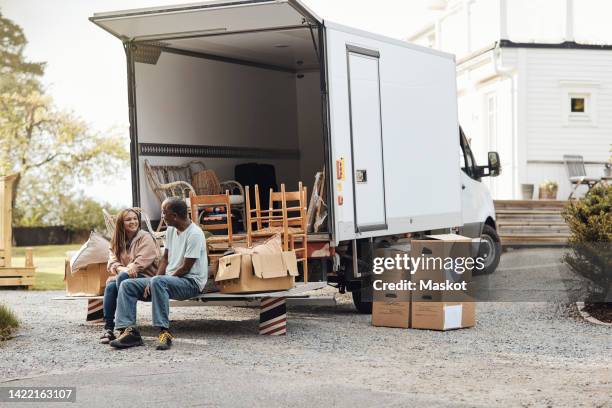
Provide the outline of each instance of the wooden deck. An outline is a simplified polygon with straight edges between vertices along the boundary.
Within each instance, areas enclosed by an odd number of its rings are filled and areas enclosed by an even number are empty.
[[[503,245],[516,246],[533,246],[565,245],[569,236],[569,229],[561,215],[561,211],[568,202],[559,200],[496,200],[495,205],[498,231]]]

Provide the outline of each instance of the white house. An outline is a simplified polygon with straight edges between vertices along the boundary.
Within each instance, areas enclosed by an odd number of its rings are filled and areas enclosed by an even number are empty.
[[[436,20],[407,40],[456,54],[460,121],[475,153],[477,162],[486,165],[486,152],[495,150],[500,153],[503,168],[501,177],[486,180],[495,199],[521,199],[521,184],[534,184],[537,198],[537,186],[546,179],[559,182],[559,198],[566,199],[571,190],[562,155],[575,154],[584,156],[588,176],[603,176],[604,164],[609,160],[612,141],[612,25],[607,21],[612,11],[612,0],[436,0],[429,3],[440,12]]]

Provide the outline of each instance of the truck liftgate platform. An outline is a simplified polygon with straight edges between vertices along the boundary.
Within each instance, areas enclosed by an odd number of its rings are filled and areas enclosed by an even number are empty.
[[[334,297],[311,297],[308,292],[322,289],[327,286],[327,282],[313,282],[309,283],[300,283],[290,290],[275,292],[240,294],[223,294],[218,292],[202,294],[191,299],[182,301],[170,300],[170,307],[225,306],[259,307],[259,335],[286,335],[287,329],[287,312],[286,308],[287,302],[295,304],[322,305],[335,305]],[[103,296],[89,296],[85,297],[69,296],[60,296],[52,299],[65,301],[88,300],[87,322],[94,323],[103,321]]]

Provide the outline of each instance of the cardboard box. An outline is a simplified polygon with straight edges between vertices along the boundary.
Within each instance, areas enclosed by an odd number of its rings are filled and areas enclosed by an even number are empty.
[[[474,287],[472,283],[473,268],[460,263],[454,262],[452,267],[435,265],[432,269],[419,268],[412,278],[416,285],[416,289],[412,292],[411,315],[411,327],[416,329],[449,330],[475,326]],[[412,240],[411,247],[411,257],[416,258],[440,258],[444,260],[462,258],[474,258],[475,250],[472,239],[453,234],[427,236],[424,240]],[[433,284],[447,282],[465,287],[465,290],[435,290],[423,288],[420,283],[429,281]]]
[[[472,274],[473,268],[462,265],[453,261],[451,268],[448,259],[455,260],[459,258],[473,258],[474,252],[474,246],[471,238],[461,236],[454,234],[446,234],[442,235],[431,235],[426,237],[426,239],[412,240],[411,245],[411,257],[414,259],[421,258],[421,263],[411,278],[419,287],[421,281],[427,281],[432,280],[433,282],[442,283],[446,281],[455,282],[464,282],[468,283],[472,281]],[[429,268],[424,268],[423,261],[428,264]]]
[[[411,327],[417,329],[448,330],[471,327],[475,325],[475,302],[412,302],[411,307]]]
[[[410,328],[410,306],[411,294],[409,289],[404,290],[400,289],[392,290],[389,289],[381,290],[373,290],[372,323],[373,326],[383,327]],[[409,281],[411,278],[409,269],[389,269],[380,274],[374,274],[372,280],[381,280],[381,283],[399,283],[403,281]],[[382,248],[375,251],[375,257],[392,258],[399,254],[401,256],[408,253],[404,251],[391,248]]]
[[[410,317],[411,303],[408,301],[374,301],[372,307],[372,325],[380,327],[410,328]]]
[[[232,294],[288,290],[294,287],[295,278],[298,274],[296,255],[294,251],[267,254],[236,254],[223,257],[219,261],[219,267],[215,277],[215,281],[221,293],[228,293]]]
[[[112,275],[107,270],[107,263],[96,263],[88,265],[86,268],[77,269],[73,274],[70,267],[70,260],[68,259],[65,263],[65,273],[66,291],[68,296],[99,296],[104,294],[107,279]]]

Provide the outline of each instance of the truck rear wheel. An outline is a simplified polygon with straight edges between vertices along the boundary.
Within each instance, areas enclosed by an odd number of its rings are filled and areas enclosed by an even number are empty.
[[[352,291],[352,299],[355,307],[358,312],[362,314],[372,314],[372,302],[368,301],[362,300],[362,291],[360,288]]]
[[[478,256],[484,258],[484,268],[481,273],[486,274],[492,274],[496,269],[500,261],[501,251],[501,244],[500,239],[495,229],[491,226],[485,224],[482,231],[481,237],[482,243],[481,243]]]

